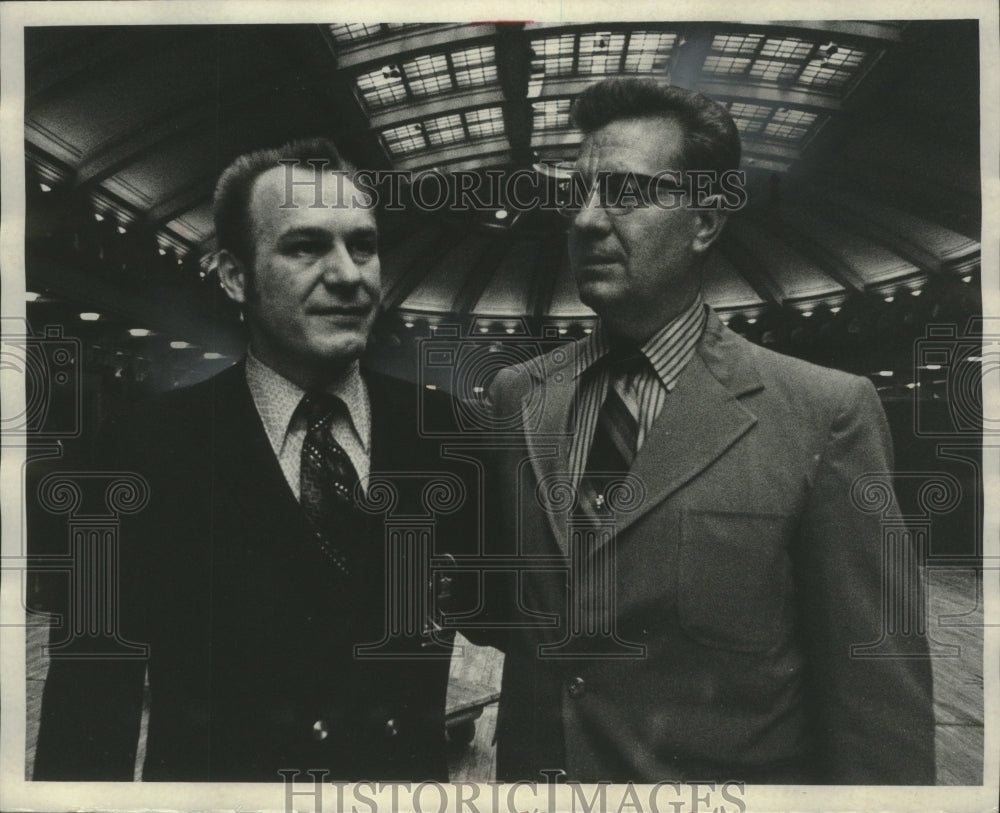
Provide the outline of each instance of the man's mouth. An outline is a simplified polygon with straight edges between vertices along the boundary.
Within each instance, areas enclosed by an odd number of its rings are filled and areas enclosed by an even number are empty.
[[[370,314],[371,310],[371,306],[367,305],[358,305],[356,306],[328,306],[314,307],[309,310],[310,314],[322,316],[364,317]]]

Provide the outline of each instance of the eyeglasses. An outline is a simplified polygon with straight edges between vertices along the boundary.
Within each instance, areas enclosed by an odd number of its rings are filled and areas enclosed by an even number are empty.
[[[629,172],[622,173],[612,172],[599,173],[595,179],[589,182],[578,172],[558,184],[556,195],[557,211],[569,218],[575,218],[596,191],[598,205],[610,215],[616,217],[625,216],[636,210],[653,206],[659,209],[676,209],[680,207],[680,197],[686,190],[679,171],[666,171],[653,176]]]

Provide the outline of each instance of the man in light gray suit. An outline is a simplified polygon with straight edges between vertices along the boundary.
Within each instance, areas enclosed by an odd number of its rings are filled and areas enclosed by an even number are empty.
[[[725,224],[723,180],[739,167],[740,137],[726,109],[699,94],[650,82],[614,79],[592,86],[575,101],[574,116],[585,136],[576,166],[582,193],[570,207],[569,252],[581,299],[601,316],[601,328],[568,350],[500,372],[489,395],[499,415],[523,415],[524,450],[502,454],[499,500],[509,522],[502,537],[518,556],[569,560],[568,569],[524,569],[504,611],[520,622],[497,639],[506,656],[498,730],[498,778],[535,780],[552,769],[578,781],[730,780],[768,783],[931,784],[934,780],[934,746],[929,663],[922,638],[884,635],[885,608],[916,597],[893,581],[885,588],[881,515],[856,499],[858,478],[873,472],[891,495],[892,449],[885,416],[871,382],[761,349],[728,330],[701,298],[702,262]],[[717,185],[690,182],[696,169]]]

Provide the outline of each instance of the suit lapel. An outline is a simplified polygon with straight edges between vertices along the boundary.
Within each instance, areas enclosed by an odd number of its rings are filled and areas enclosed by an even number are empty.
[[[724,453],[756,423],[757,417],[740,401],[739,397],[762,388],[746,342],[728,330],[712,311],[701,343],[666,400],[662,411],[637,455],[630,473],[640,480],[645,489],[645,498],[634,512],[623,514],[617,519],[615,527],[618,535],[699,474]]]
[[[239,364],[219,376],[216,380],[213,393],[213,417],[216,437],[215,452],[219,457],[216,468],[222,474],[216,487],[222,492],[229,493],[245,519],[247,527],[262,530],[256,535],[264,539],[283,539],[294,535],[308,540],[311,534],[305,515],[286,480],[269,441],[246,382],[244,364]]]
[[[554,376],[550,376],[546,383],[536,382],[532,389],[522,398],[521,407],[527,446],[539,487],[536,492],[550,523],[560,551],[568,555],[567,525],[568,510],[556,509],[561,490],[556,486],[564,481],[568,490],[571,481],[568,456],[571,430],[570,417],[576,391],[576,384],[571,364]],[[534,495],[524,495],[521,499],[534,499]],[[541,398],[541,414],[537,415]]]

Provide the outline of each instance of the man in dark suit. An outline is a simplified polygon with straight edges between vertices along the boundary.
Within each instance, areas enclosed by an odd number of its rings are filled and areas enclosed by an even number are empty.
[[[122,526],[119,640],[148,646],[148,659],[72,658],[72,646],[53,658],[44,696],[34,779],[133,779],[145,674],[148,669],[149,715],[144,780],[283,781],[279,771],[324,770],[326,780],[445,779],[444,710],[450,641],[434,634],[430,618],[390,618],[387,574],[408,566],[398,558],[428,553],[397,545],[388,564],[384,496],[403,514],[428,516],[421,494],[428,478],[449,477],[434,445],[419,438],[415,388],[358,367],[381,298],[375,215],[351,182],[351,170],[330,143],[309,140],[240,157],[221,176],[214,198],[221,282],[227,294],[242,307],[250,343],[246,360],[204,383],[162,396],[111,428],[118,451],[108,459],[111,469],[138,472],[148,483],[150,504]],[[460,539],[460,532],[440,521],[438,538]],[[450,411],[449,404],[425,400],[425,409]],[[423,580],[407,587],[418,593],[427,587]],[[325,206],[314,206],[319,183]]]
[[[506,452],[499,479],[508,545],[513,539],[524,566],[501,645],[506,653],[498,727],[498,777],[532,780],[553,769],[576,781],[730,780],[769,783],[929,784],[934,782],[934,739],[929,665],[921,638],[884,632],[886,609],[917,597],[905,578],[884,583],[884,575],[903,563],[883,560],[882,518],[857,495],[857,479],[868,472],[890,484],[892,457],[886,419],[870,381],[762,350],[727,329],[701,298],[701,264],[725,223],[726,175],[739,168],[739,135],[726,109],[697,93],[636,80],[607,80],[584,91],[575,103],[573,116],[585,135],[576,165],[582,195],[568,203],[570,260],[582,300],[600,315],[602,328],[575,345],[499,373],[490,398],[499,416],[523,416],[523,447]],[[568,569],[542,566],[563,556]]]

